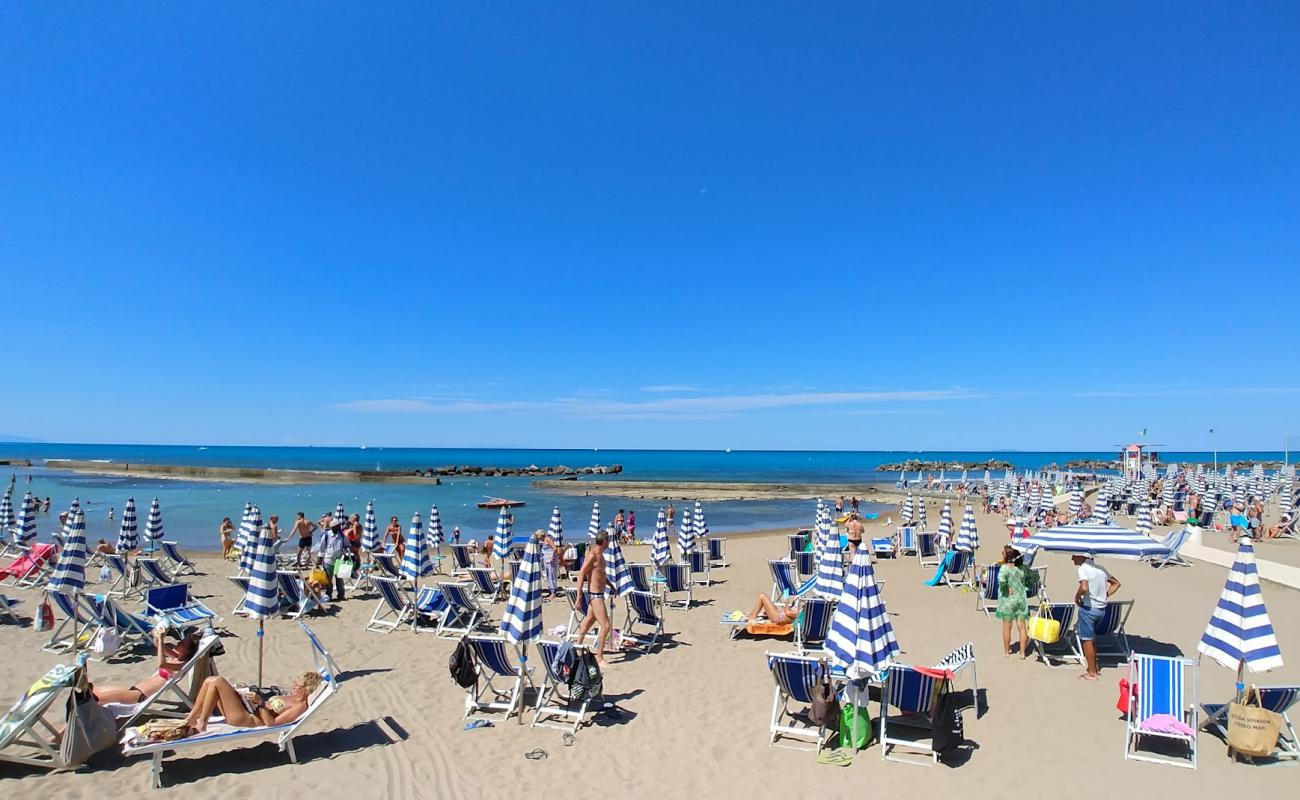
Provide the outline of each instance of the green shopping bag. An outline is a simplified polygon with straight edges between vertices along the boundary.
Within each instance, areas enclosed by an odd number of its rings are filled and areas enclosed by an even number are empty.
[[[839,746],[860,750],[866,747],[872,737],[872,724],[868,709],[863,707],[859,707],[850,703],[845,703],[842,707],[840,718],[839,737]]]

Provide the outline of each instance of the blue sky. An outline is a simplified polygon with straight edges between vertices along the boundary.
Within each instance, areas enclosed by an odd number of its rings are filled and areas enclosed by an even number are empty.
[[[4,4],[0,16],[0,270],[8,343],[0,431],[49,440],[191,443],[793,448],[1107,449],[1142,429],[1171,448],[1229,448],[1275,448],[1300,425],[1300,378],[1295,355],[1300,249],[1300,7],[1290,3],[1064,4],[787,3],[321,4]]]

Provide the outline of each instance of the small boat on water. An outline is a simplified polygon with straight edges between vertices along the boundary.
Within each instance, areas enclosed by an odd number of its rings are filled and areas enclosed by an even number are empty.
[[[484,501],[477,503],[477,507],[483,509],[496,509],[521,507],[527,504],[523,501],[519,501],[493,497]]]

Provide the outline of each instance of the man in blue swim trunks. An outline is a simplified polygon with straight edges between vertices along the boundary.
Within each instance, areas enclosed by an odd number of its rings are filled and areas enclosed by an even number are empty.
[[[1082,554],[1074,554],[1071,559],[1078,569],[1079,582],[1074,601],[1078,607],[1078,632],[1086,662],[1086,672],[1078,676],[1082,679],[1095,681],[1099,679],[1095,641],[1095,631],[1104,614],[1108,599],[1120,586],[1120,582],[1093,560]]]

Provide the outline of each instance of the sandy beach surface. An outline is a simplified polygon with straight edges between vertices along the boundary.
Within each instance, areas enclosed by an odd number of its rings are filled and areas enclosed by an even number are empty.
[[[966,640],[974,643],[986,713],[965,712],[969,757],[930,769],[883,761],[874,742],[847,767],[819,765],[811,753],[769,748],[766,737],[774,690],[763,652],[788,652],[792,646],[784,639],[727,639],[720,614],[747,607],[771,586],[766,560],[785,553],[784,531],[728,539],[729,568],[714,570],[715,585],[697,590],[695,609],[668,611],[667,642],[658,652],[614,657],[605,678],[606,694],[622,710],[617,718],[599,718],[566,747],[559,731],[529,728],[488,713],[496,727],[464,731],[464,692],[449,681],[446,663],[454,644],[425,633],[363,631],[377,601],[357,594],[309,622],[345,670],[341,691],[297,740],[298,766],[271,744],[230,752],[202,750],[164,761],[164,783],[194,797],[284,796],[517,797],[522,792],[628,793],[657,797],[768,797],[845,796],[854,791],[898,798],[916,792],[982,797],[1022,795],[1080,798],[1104,794],[1215,797],[1283,794],[1298,776],[1294,765],[1251,766],[1231,763],[1219,738],[1200,733],[1200,769],[1193,771],[1123,760],[1124,726],[1115,708],[1124,668],[1104,664],[1100,683],[1078,680],[1079,669],[1002,657],[999,622],[977,611],[974,593],[922,584],[927,575],[912,558],[877,563],[883,593],[906,663],[930,664]],[[1137,651],[1192,655],[1225,580],[1227,569],[1206,564],[1158,571],[1138,562],[1106,561],[1123,585],[1117,597],[1137,600],[1127,628]],[[150,794],[147,758],[124,759],[117,750],[101,754],[80,772],[57,774],[0,763],[5,789],[22,797],[85,798]],[[228,613],[239,597],[225,577],[234,570],[213,556],[203,556],[193,590],[224,617],[231,634],[218,664],[221,674],[247,682],[256,677],[255,623]],[[11,624],[0,624],[0,697],[8,705],[61,657],[38,649],[45,635]],[[1300,593],[1265,583],[1264,594],[1287,664],[1254,680],[1265,685],[1300,681]],[[275,619],[266,626],[267,683],[284,683],[312,662],[298,623]],[[127,685],[152,671],[152,655],[91,664],[93,681]],[[1198,671],[1200,702],[1223,701],[1232,693],[1233,673],[1204,658]],[[1063,601],[1073,594],[1074,570],[1065,556],[1046,555],[1048,594]],[[1002,520],[978,515],[982,543],[979,562],[994,561],[1006,536]],[[545,604],[546,628],[565,623],[568,606],[561,599]],[[5,588],[27,618],[37,598],[34,592]],[[648,561],[647,546],[625,548],[629,561]],[[547,752],[544,761],[524,758],[535,747]],[[940,504],[931,500],[930,519],[937,521]],[[1294,541],[1271,547],[1300,550]]]

